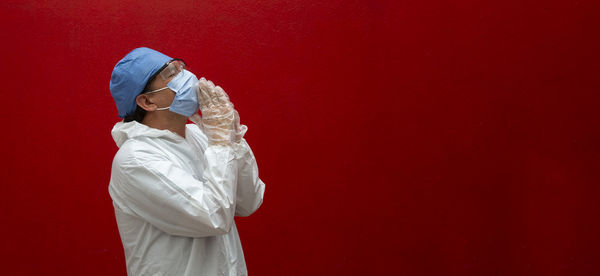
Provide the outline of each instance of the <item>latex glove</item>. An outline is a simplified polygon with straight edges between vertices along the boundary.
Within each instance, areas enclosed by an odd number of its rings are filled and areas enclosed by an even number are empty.
[[[240,143],[244,135],[247,131],[248,129],[246,125],[242,125],[240,124],[240,120],[239,113],[234,109],[233,131],[232,140],[232,141],[236,143]],[[202,116],[197,113],[188,118],[192,121],[192,122],[199,126],[202,131],[204,131],[204,128],[202,124]]]
[[[200,109],[202,116],[193,115],[190,119],[198,124],[207,136],[209,145],[230,145],[234,138],[234,129],[235,111],[232,104],[224,90],[220,87],[214,85],[211,81],[207,81],[205,78],[201,78],[196,85],[199,101]]]

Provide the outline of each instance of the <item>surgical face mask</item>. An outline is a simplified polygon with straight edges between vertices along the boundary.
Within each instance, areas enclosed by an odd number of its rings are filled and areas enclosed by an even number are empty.
[[[184,69],[179,73],[168,83],[166,87],[148,92],[145,94],[158,92],[168,88],[175,92],[176,94],[171,105],[167,107],[159,108],[156,110],[164,110],[168,109],[173,112],[189,117],[196,113],[198,111],[199,107],[197,95],[194,86],[198,81],[197,77],[189,71]]]

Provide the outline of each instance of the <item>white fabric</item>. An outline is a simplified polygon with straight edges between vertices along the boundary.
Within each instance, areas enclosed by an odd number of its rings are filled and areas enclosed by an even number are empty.
[[[124,248],[128,275],[132,276],[143,275],[247,275],[242,248],[233,217],[250,215],[261,205],[265,187],[259,176],[255,158],[245,140],[231,147],[219,146],[207,146],[207,138],[196,125],[187,124],[186,139],[170,131],[154,129],[136,122],[118,122],[111,133],[119,149],[113,161],[109,192],[112,199],[119,231]]]

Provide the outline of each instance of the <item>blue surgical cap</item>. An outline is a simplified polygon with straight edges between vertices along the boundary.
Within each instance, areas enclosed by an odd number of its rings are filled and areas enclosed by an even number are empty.
[[[117,63],[112,72],[110,83],[110,90],[118,110],[118,116],[122,118],[133,113],[136,108],[136,97],[142,92],[150,78],[154,76],[171,58],[157,51],[143,47],[135,49],[129,53],[121,60]]]

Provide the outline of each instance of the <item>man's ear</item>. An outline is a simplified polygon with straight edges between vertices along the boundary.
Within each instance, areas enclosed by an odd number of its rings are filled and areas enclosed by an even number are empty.
[[[136,102],[138,106],[147,111],[154,111],[157,109],[157,105],[151,101],[150,97],[144,94],[141,94],[136,97]]]

